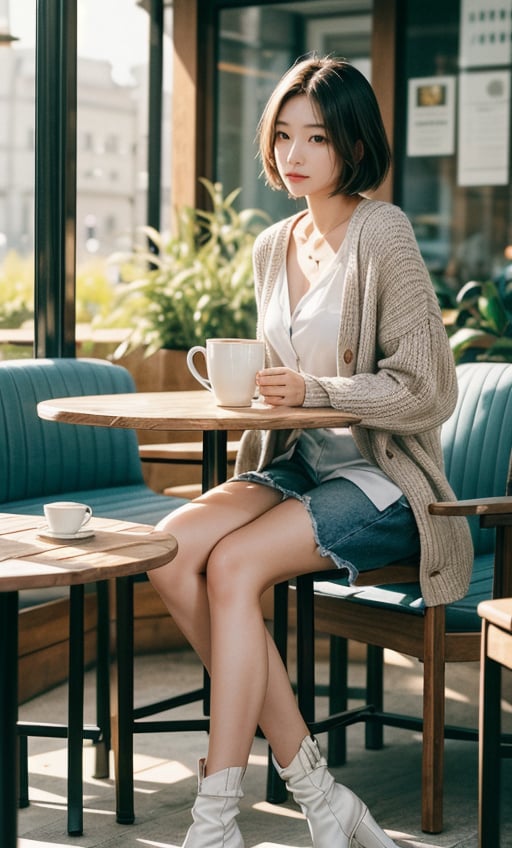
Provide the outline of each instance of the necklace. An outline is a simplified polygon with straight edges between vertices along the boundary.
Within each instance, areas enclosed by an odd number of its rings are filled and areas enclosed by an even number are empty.
[[[309,261],[315,264],[317,270],[318,270],[323,257],[321,255],[317,258],[314,254],[315,250],[318,250],[325,242],[328,236],[347,222],[352,216],[354,209],[352,209],[348,215],[325,232],[321,234],[318,230],[319,237],[314,240],[311,247],[311,251],[306,255]],[[315,227],[311,236],[315,232],[316,228]]]

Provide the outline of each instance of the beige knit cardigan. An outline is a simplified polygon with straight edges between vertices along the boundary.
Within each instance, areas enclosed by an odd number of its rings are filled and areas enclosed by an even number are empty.
[[[426,606],[452,602],[466,594],[472,569],[473,549],[468,524],[463,517],[432,517],[428,512],[429,502],[455,499],[444,473],[439,428],[455,408],[457,390],[455,367],[435,293],[408,219],[398,206],[366,199],[357,206],[347,230],[348,256],[338,339],[338,377],[316,377],[305,374],[306,390],[304,407],[331,406],[359,416],[362,422],[351,430],[361,454],[382,469],[403,491],[413,510],[418,525],[421,544],[420,583]],[[286,253],[290,232],[297,215],[273,225],[259,235],[254,248],[254,272],[258,314],[258,337],[262,338],[265,313]],[[262,468],[298,438],[300,431],[248,431],[244,434],[236,468],[237,472]],[[266,366],[280,365],[276,355],[266,339]]]

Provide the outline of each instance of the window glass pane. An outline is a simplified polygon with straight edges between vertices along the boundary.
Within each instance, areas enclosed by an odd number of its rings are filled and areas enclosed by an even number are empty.
[[[34,232],[34,140],[35,116],[34,101],[35,79],[35,0],[27,0],[10,6],[4,1],[0,6],[0,130],[0,358],[31,354],[34,279],[33,260]],[[29,343],[24,346],[19,345],[23,338]]]
[[[93,323],[93,328],[109,325],[112,342],[115,347],[116,331],[112,325],[124,319],[112,317],[113,296],[120,271],[110,260],[114,253],[131,251],[137,238],[137,229],[147,223],[148,159],[149,16],[146,4],[131,0],[83,0],[79,4],[78,35],[77,192],[77,325]],[[168,34],[164,39],[164,64],[163,125],[156,130],[161,133],[163,153],[170,150],[170,126],[168,112],[170,83],[169,72],[171,40]],[[168,226],[170,187],[168,168],[162,168],[162,229]],[[172,19],[166,9],[165,24],[169,28]],[[77,336],[83,331],[78,325]],[[125,334],[120,331],[118,341]]]
[[[77,117],[77,324],[86,324],[108,314],[117,270],[106,261],[113,252],[132,247],[137,227],[146,223],[147,205],[148,77],[149,17],[144,5],[134,0],[78,0]],[[2,38],[0,45],[0,106],[5,119],[0,122],[0,272],[0,328],[12,329],[9,340],[22,336],[30,341],[26,349],[0,347],[0,355],[32,355],[35,136],[35,49],[36,15],[44,12],[45,4],[37,4],[35,0],[0,0],[0,34],[10,32],[19,39],[11,44]],[[170,151],[169,93],[171,40],[168,34],[164,40],[164,115],[162,131],[162,149]],[[162,172],[162,226],[168,226],[170,189],[168,168],[165,157]],[[168,31],[172,22],[171,9],[165,9],[165,24]],[[20,325],[28,319],[26,328]]]
[[[77,193],[77,267],[96,257],[106,257],[115,250],[130,245],[135,225],[144,223],[146,176],[148,28],[148,14],[132,0],[111,0],[107,5],[101,0],[88,0],[79,4],[78,31]]]

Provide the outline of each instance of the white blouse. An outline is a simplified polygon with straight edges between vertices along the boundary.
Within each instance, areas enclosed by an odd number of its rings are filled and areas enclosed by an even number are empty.
[[[341,301],[347,260],[344,241],[337,254],[322,276],[302,297],[291,315],[286,269],[283,265],[269,304],[265,319],[264,334],[284,366],[316,376],[337,376],[336,352],[341,310]],[[285,457],[289,458],[295,449],[309,467],[313,477],[318,483],[340,477],[348,479],[359,487],[379,510],[383,510],[401,496],[402,492],[381,470],[364,459],[356,446],[348,428],[320,428],[303,431],[298,442]]]

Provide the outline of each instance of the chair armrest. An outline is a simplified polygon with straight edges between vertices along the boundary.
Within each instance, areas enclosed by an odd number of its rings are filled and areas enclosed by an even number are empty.
[[[467,516],[471,515],[502,516],[512,515],[512,496],[506,496],[502,497],[494,497],[490,498],[462,500],[453,502],[437,502],[429,504],[428,510],[430,514],[442,516],[456,515]]]
[[[512,597],[512,496],[505,496],[501,498],[476,499],[454,502],[437,502],[429,505],[429,512],[434,515],[442,516],[451,515],[469,516],[474,515],[479,516],[479,523],[481,528],[496,530],[495,560],[495,566],[493,586],[493,598]]]

